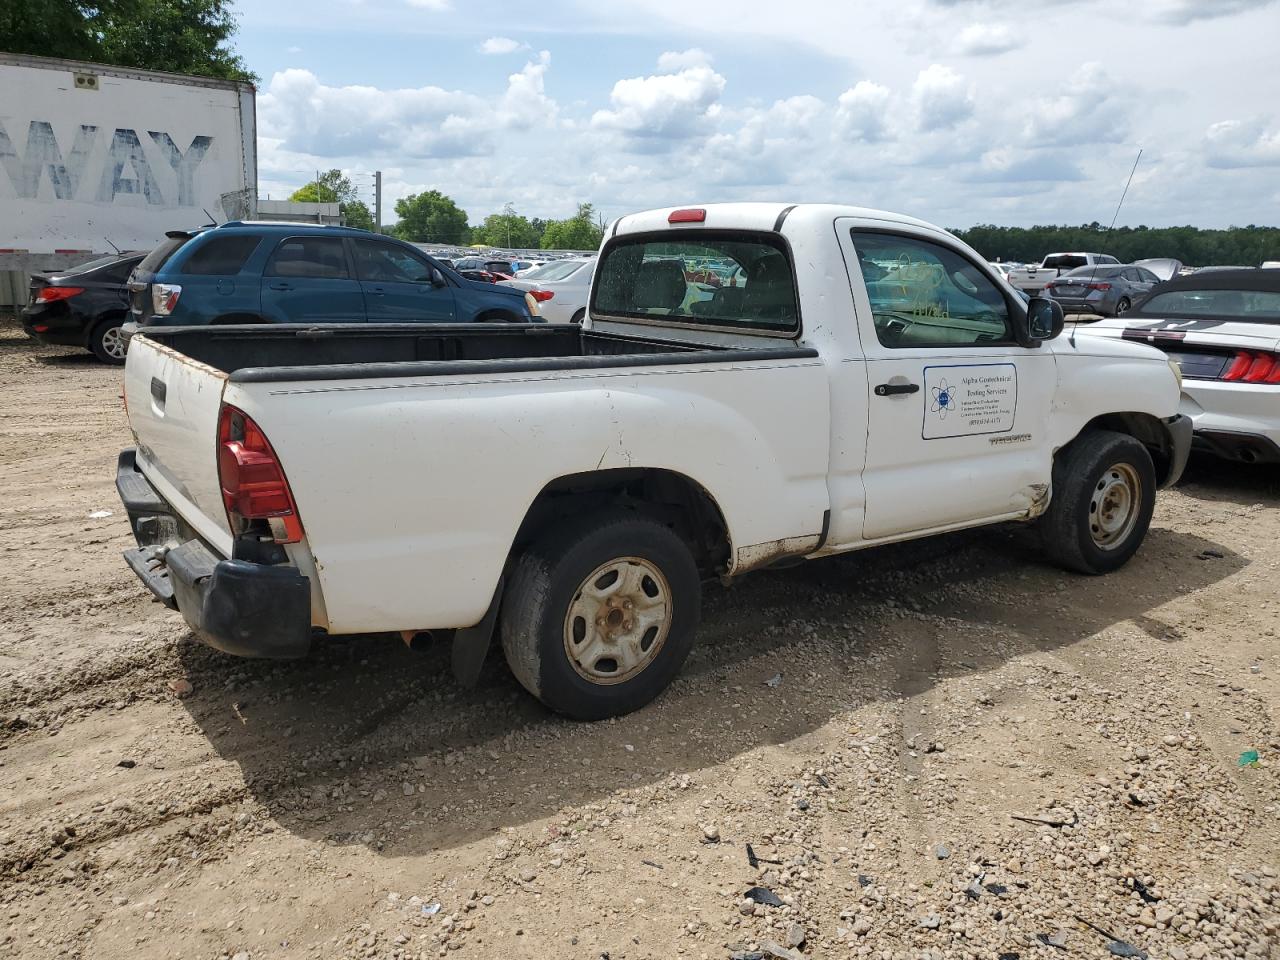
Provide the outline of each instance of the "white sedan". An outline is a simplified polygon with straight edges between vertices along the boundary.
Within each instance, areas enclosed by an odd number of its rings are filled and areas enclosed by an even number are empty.
[[[1193,447],[1225,458],[1248,463],[1280,463],[1280,273],[1255,268],[1199,272],[1163,283],[1125,315],[1077,327],[1074,334],[1080,338],[1103,336],[1150,344],[1166,352],[1180,366],[1183,378],[1180,412],[1192,418],[1194,429]]]
[[[542,316],[550,323],[580,323],[585,313],[595,262],[593,257],[552,261],[526,272],[511,280],[499,281],[503,284],[529,292],[539,304]]]

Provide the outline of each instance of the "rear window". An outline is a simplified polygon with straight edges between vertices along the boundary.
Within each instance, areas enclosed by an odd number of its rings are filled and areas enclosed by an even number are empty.
[[[198,247],[186,260],[182,267],[182,273],[186,275],[231,276],[239,273],[248,258],[260,243],[260,238],[249,235],[214,236]]]
[[[705,326],[731,327],[786,332],[798,330],[799,312],[791,261],[785,246],[777,236],[699,231],[694,235],[663,234],[622,238],[609,246],[598,262],[592,307],[595,315]]]
[[[1122,272],[1122,268],[1116,267],[1096,266],[1084,266],[1072,270],[1065,274],[1065,276],[1089,276],[1093,275],[1097,277],[1114,277]]]
[[[1250,322],[1280,322],[1280,292],[1224,289],[1202,290],[1189,289],[1157,293],[1146,300],[1141,308],[1143,314],[1171,314],[1185,316],[1201,316]]]
[[[550,281],[556,281],[564,279],[572,275],[585,265],[585,261],[561,261],[546,264],[540,267],[534,268],[521,274],[520,279],[525,280]]]
[[[1042,265],[1045,268],[1054,268],[1062,270],[1074,269],[1086,265],[1088,262],[1086,257],[1078,255],[1072,255],[1064,254],[1046,257]]]
[[[137,267],[138,272],[156,273],[169,259],[172,255],[191,238],[188,234],[175,237],[168,237],[145,257]]]

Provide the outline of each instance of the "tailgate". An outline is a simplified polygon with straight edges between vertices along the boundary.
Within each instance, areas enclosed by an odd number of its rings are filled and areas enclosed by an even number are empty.
[[[136,442],[138,467],[179,516],[223,556],[230,556],[232,540],[220,490],[216,460],[218,420],[226,374],[138,334],[130,339],[124,378],[129,421]]]

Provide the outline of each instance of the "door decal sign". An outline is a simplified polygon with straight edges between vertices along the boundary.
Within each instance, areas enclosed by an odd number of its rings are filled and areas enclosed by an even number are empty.
[[[1011,363],[986,364],[925,367],[924,374],[922,438],[927,440],[1009,432],[1014,426],[1017,395],[1017,367]]]

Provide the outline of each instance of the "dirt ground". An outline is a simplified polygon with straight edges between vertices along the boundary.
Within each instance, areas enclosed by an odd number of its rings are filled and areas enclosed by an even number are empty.
[[[524,694],[494,655],[475,690],[460,690],[449,676],[447,648],[410,651],[393,638],[331,639],[304,661],[279,664],[230,659],[194,643],[180,617],[153,603],[119,556],[132,540],[113,487],[114,457],[130,441],[119,397],[120,373],[77,351],[35,346],[9,325],[0,329],[0,958],[400,958],[445,956],[602,959],[759,957],[996,958],[1280,957],[1280,471],[1195,461],[1181,486],[1162,495],[1146,545],[1127,569],[1101,580],[1065,575],[1041,561],[1029,530],[998,528],[812,564],[708,589],[699,644],[679,681],[651,707],[619,720],[586,726],[555,718]],[[743,899],[753,886],[777,895],[778,906]]]

